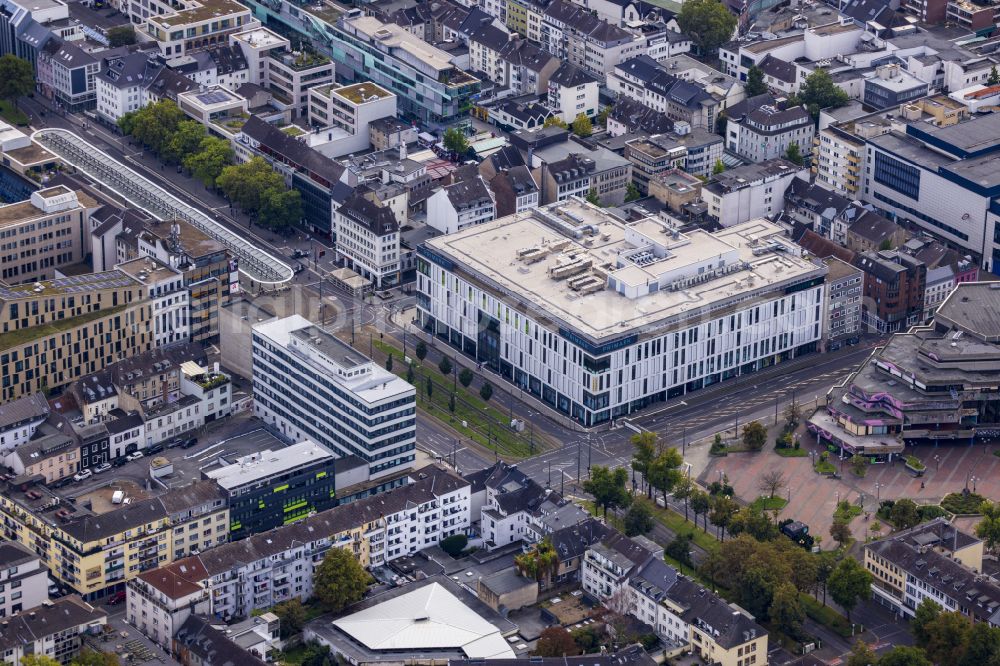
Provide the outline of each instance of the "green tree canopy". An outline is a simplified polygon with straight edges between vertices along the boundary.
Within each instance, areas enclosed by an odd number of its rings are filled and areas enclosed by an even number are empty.
[[[286,639],[301,632],[307,618],[307,611],[299,599],[295,598],[276,604],[271,610],[280,620],[279,630],[281,639]]]
[[[1000,503],[986,501],[981,504],[979,510],[982,515],[982,519],[977,525],[975,529],[977,536],[982,539],[986,548],[994,553],[1000,545]]]
[[[61,666],[60,662],[52,658],[45,655],[31,654],[21,657],[20,662],[20,666]]]
[[[742,438],[745,446],[752,451],[758,451],[762,450],[767,440],[767,429],[758,421],[752,421],[744,426]]]
[[[786,150],[785,157],[792,163],[800,166],[804,164],[804,159],[800,152],[800,148],[797,142],[791,142]]]
[[[161,157],[166,161],[173,163],[182,163],[189,156],[200,150],[202,142],[206,137],[206,128],[200,123],[193,120],[183,120],[178,123],[173,134],[166,140]]]
[[[327,552],[322,562],[314,574],[314,593],[328,611],[339,612],[348,606],[361,600],[370,581],[370,576],[362,567],[353,553],[343,548],[332,547]]]
[[[677,20],[682,32],[688,35],[703,55],[713,55],[721,45],[733,38],[737,23],[736,17],[718,0],[687,0],[681,5],[681,9],[677,16]]]
[[[559,657],[574,656],[579,654],[579,648],[570,632],[561,626],[552,626],[543,630],[537,641],[534,655],[542,657]]]
[[[763,94],[769,91],[765,81],[763,72],[757,65],[752,65],[747,72],[747,78],[744,84],[745,94],[749,97]]]
[[[35,77],[32,65],[29,61],[19,58],[11,54],[7,54],[0,57],[0,98],[14,102],[20,97],[27,95],[33,91],[35,86]]]
[[[850,98],[846,92],[834,83],[829,73],[823,69],[816,69],[806,79],[796,99],[807,107],[814,117],[818,117],[820,110],[826,108],[834,108],[846,105]]]
[[[484,382],[480,388],[479,394],[483,401],[489,401],[493,394],[493,389],[490,383]]]
[[[774,590],[769,611],[770,618],[784,633],[790,636],[798,636],[802,623],[806,615],[798,595],[798,591],[793,584],[786,582],[777,585]]]
[[[624,517],[624,530],[627,536],[633,537],[644,534],[652,530],[654,525],[652,509],[650,502],[644,498],[640,497],[632,501]]]
[[[915,610],[914,616],[909,626],[918,646],[926,646],[929,636],[927,628],[943,611],[943,607],[930,598],[924,598]]]
[[[162,99],[123,116],[118,123],[123,132],[134,138],[158,154],[163,155],[169,151],[169,145],[181,122],[187,120],[185,115],[173,101]]]
[[[995,65],[991,67],[990,73],[987,80],[987,85],[991,86],[1000,84],[1000,73]]]
[[[456,559],[464,550],[468,543],[468,539],[466,535],[462,534],[454,534],[440,541],[439,545],[446,553]]]
[[[707,514],[710,508],[711,503],[710,496],[699,488],[691,491],[690,502],[691,508],[695,515],[695,522],[697,525],[697,518],[702,515],[706,515],[706,524],[704,529],[707,533]]]
[[[558,116],[554,115],[547,117],[543,124],[543,127],[549,127],[554,126],[565,129],[567,128],[567,123]]]
[[[263,193],[261,200],[261,206],[259,212],[259,222],[272,230],[282,233],[287,233],[293,225],[302,219],[303,214],[300,190],[294,189],[286,189],[270,188]]]
[[[943,612],[924,626],[926,641],[920,646],[925,649],[927,656],[932,662],[940,664],[958,663],[971,637],[972,624],[968,617],[958,612]]]
[[[469,144],[465,134],[458,128],[453,127],[445,131],[442,141],[446,149],[459,155],[464,156],[468,152]]]
[[[683,463],[683,459],[680,452],[674,447],[670,447],[661,451],[650,463],[648,471],[648,481],[651,487],[661,492],[664,498],[665,505],[667,496],[680,480],[682,475],[680,469]]]
[[[624,468],[618,467],[612,469],[608,467],[598,465],[591,468],[591,478],[584,482],[583,489],[594,497],[596,505],[601,507],[606,519],[608,509],[615,510],[626,507],[630,503],[631,497],[626,489],[626,484],[628,480],[628,473]]]
[[[539,582],[549,580],[557,574],[559,565],[559,556],[552,543],[547,537],[535,544],[529,552],[515,556],[514,563],[518,571],[524,576],[539,581]]]
[[[877,662],[877,666],[932,666],[924,651],[919,648],[908,646],[895,646],[879,658]]]
[[[651,465],[656,456],[657,436],[655,432],[647,431],[631,435],[630,442],[633,447],[633,455],[631,465],[633,470],[639,473],[643,477],[643,481],[648,484]],[[652,486],[650,483],[649,488],[651,494]]]
[[[467,368],[463,368],[458,375],[458,381],[463,387],[468,388],[472,382],[474,378],[474,374],[471,370]]]
[[[642,194],[641,193],[633,181],[628,181],[627,188],[625,198],[625,202],[630,202],[642,198]]]
[[[246,162],[224,167],[216,180],[216,184],[229,199],[243,210],[255,214],[259,214],[262,223],[280,228],[287,219],[287,214],[282,214],[276,210],[275,204],[295,205],[291,199],[274,198],[277,194],[289,191],[282,176],[276,172],[263,158],[256,156]],[[302,217],[300,208],[296,217]],[[267,211],[262,210],[267,205]]]
[[[186,156],[183,162],[184,167],[190,171],[193,177],[208,187],[214,187],[217,179],[225,167],[232,163],[233,152],[229,142],[216,137],[206,136],[200,143],[198,151]]]
[[[851,611],[859,600],[870,598],[872,577],[870,573],[856,560],[851,557],[846,557],[839,562],[830,575],[828,583],[829,591],[835,602],[843,607],[849,619]]]
[[[904,530],[916,526],[920,521],[919,509],[913,500],[906,498],[901,498],[895,502],[890,511],[890,519],[898,530]]]
[[[582,113],[579,113],[571,125],[571,131],[578,136],[582,138],[587,138],[591,136],[593,132],[593,127],[592,122],[589,117]]]
[[[712,173],[713,175],[717,175],[723,173],[726,169],[725,165],[721,159],[717,159],[713,166]]]
[[[716,495],[711,498],[711,507],[709,515],[709,521],[718,528],[720,540],[724,541],[726,531],[731,524],[733,518],[740,507],[738,503],[730,497],[723,495]]]
[[[869,644],[858,639],[855,643],[846,661],[846,666],[875,666],[878,661],[878,657]]]

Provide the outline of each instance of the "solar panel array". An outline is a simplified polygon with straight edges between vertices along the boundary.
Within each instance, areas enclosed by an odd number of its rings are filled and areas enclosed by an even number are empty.
[[[33,284],[18,285],[13,287],[0,285],[0,299],[17,299],[29,294],[48,295],[71,295],[91,292],[97,290],[129,286],[136,283],[134,279],[118,271],[86,274],[55,279],[40,283],[42,286],[41,290]]]
[[[231,96],[222,91],[209,91],[211,92],[201,93],[196,95],[197,99],[204,104],[216,104],[226,102],[230,100]]]

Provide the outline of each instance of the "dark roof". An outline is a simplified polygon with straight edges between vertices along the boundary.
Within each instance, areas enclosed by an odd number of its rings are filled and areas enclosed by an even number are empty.
[[[557,59],[549,52],[523,39],[515,39],[507,42],[499,51],[499,56],[513,65],[523,67],[535,72],[539,72],[551,62]]]
[[[269,154],[284,163],[315,175],[325,180],[331,185],[339,181],[345,169],[343,165],[323,155],[297,139],[255,116],[251,116],[241,129],[242,133],[258,142],[267,149]]]
[[[667,593],[667,597],[686,608],[680,616],[685,622],[711,634],[715,642],[727,650],[764,635],[766,631],[748,614],[731,606],[711,591],[683,576],[679,576],[676,582]]]
[[[783,109],[768,105],[764,105],[749,112],[741,123],[756,134],[762,135],[781,134],[795,129],[799,126],[812,124],[812,118],[808,111],[802,106],[793,106]],[[789,127],[788,123],[797,123],[798,125]]]
[[[551,76],[549,82],[565,87],[572,88],[590,83],[597,83],[598,79],[585,70],[570,63],[564,61],[560,66]]]
[[[535,657],[516,659],[491,659],[487,661],[480,659],[453,659],[448,662],[448,666],[516,666],[654,666],[657,662],[650,657],[639,645],[634,645],[612,654],[605,653],[562,657]]]
[[[6,569],[39,559],[39,556],[25,546],[17,542],[4,540],[0,540],[0,569]]]
[[[787,83],[795,83],[797,79],[797,70],[794,64],[777,58],[769,53],[758,65],[759,69],[765,74]]]
[[[500,51],[507,44],[510,39],[510,34],[502,30],[498,27],[492,24],[487,24],[475,28],[469,32],[469,41],[484,45],[494,51]]]
[[[618,97],[609,115],[612,119],[626,126],[628,132],[641,132],[649,134],[659,134],[671,132],[674,126],[674,122],[664,114],[628,97]]]
[[[769,93],[762,93],[762,94],[746,98],[736,104],[729,106],[726,110],[726,114],[729,119],[737,121],[741,120],[751,111],[765,105],[774,105],[777,99]]]
[[[893,239],[901,230],[900,226],[891,220],[873,211],[865,211],[848,229],[848,233],[861,237],[877,246],[888,240]]]
[[[176,101],[178,95],[199,88],[197,84],[186,77],[165,67],[157,72],[152,80],[146,87],[151,92],[162,97]]]
[[[55,38],[46,43],[45,47],[45,51],[51,54],[53,60],[61,66],[70,69],[85,67],[90,64],[94,64],[98,61],[91,55],[70,42]]]
[[[525,166],[518,166],[504,172],[498,173],[497,177],[506,179],[510,186],[510,189],[517,195],[522,195],[538,191],[538,187],[529,169]]]
[[[495,108],[500,112],[504,113],[526,124],[531,120],[542,121],[553,114],[549,109],[537,102],[522,102],[515,100],[506,100],[497,104]]]
[[[597,43],[618,43],[630,41],[634,38],[633,34],[617,26],[611,24],[599,18],[584,7],[562,0],[554,0],[545,10],[546,16],[558,23],[563,24],[580,34],[587,36]]]
[[[217,666],[267,666],[256,655],[233,642],[221,631],[211,626],[208,619],[191,614],[178,631],[173,640],[175,653],[190,652],[198,657],[201,663]]]
[[[655,60],[644,54],[629,59],[617,66],[615,71],[620,71],[639,80],[644,87],[668,98],[673,102],[691,109],[700,107],[704,103],[717,103],[714,97],[698,84],[681,79],[673,75]]]
[[[833,241],[822,236],[811,230],[806,230],[797,242],[802,247],[817,257],[822,258],[833,256],[848,263],[853,263],[855,255],[855,253]]]
[[[122,412],[119,417],[106,421],[106,426],[111,435],[122,433],[140,426],[144,423],[142,415],[137,410],[129,413]]]
[[[785,193],[786,204],[806,209],[818,214],[828,211],[832,211],[831,219],[837,216],[852,203],[849,199],[831,190],[814,183],[810,183],[803,179],[793,179],[791,186]]]
[[[595,518],[589,518],[581,523],[554,531],[548,537],[559,556],[560,562],[582,556],[591,545],[607,538],[614,530]]]
[[[446,187],[447,196],[455,209],[460,210],[493,202],[489,189],[477,172],[476,175]]]
[[[43,419],[49,414],[49,406],[43,393],[39,392],[25,396],[4,404],[0,405],[0,431],[10,429],[32,421]]]
[[[507,144],[499,150],[492,154],[487,158],[491,163],[495,171],[499,172],[504,169],[508,169],[520,166],[526,166],[526,163],[520,151],[514,146]]]
[[[40,639],[84,625],[95,623],[103,624],[106,614],[87,604],[78,595],[71,595],[55,600],[49,605],[44,605],[25,610],[4,620],[4,626],[0,634],[0,652],[33,643]]]
[[[399,225],[392,210],[387,206],[381,206],[366,197],[367,188],[357,190],[339,207],[338,212],[372,232],[377,236],[382,236],[392,233],[398,233]]]
[[[103,59],[104,64],[98,76],[105,81],[118,88],[127,88],[146,85],[153,81],[162,68],[162,64],[155,58],[142,53],[132,53]]]
[[[596,169],[596,163],[591,159],[576,153],[571,153],[563,159],[553,162],[547,165],[548,170],[556,181],[566,180],[579,178],[586,174],[592,174]]]

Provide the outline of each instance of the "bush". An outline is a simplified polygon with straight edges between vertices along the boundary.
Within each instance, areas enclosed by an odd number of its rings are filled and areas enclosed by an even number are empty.
[[[463,534],[456,534],[443,539],[439,544],[440,546],[446,553],[456,559],[468,545],[468,538]]]
[[[468,388],[472,382],[474,378],[474,374],[471,370],[467,368],[463,368],[459,373],[458,378],[463,387]]]
[[[427,347],[424,341],[419,341],[416,345],[415,349],[415,353],[418,359],[422,361],[426,358],[427,352]]]
[[[451,373],[453,366],[450,360],[447,356],[443,356],[441,360],[438,365],[439,370],[443,375],[447,375]]]
[[[492,386],[488,382],[484,382],[479,391],[480,396],[483,400],[488,402],[491,398],[493,394],[493,390]]]
[[[978,514],[980,506],[986,500],[983,496],[976,493],[970,492],[966,489],[959,493],[952,493],[945,496],[941,502],[941,507],[950,512],[956,514]]]

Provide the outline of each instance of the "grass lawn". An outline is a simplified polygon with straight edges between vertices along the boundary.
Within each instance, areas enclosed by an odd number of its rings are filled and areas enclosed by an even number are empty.
[[[837,507],[834,513],[834,520],[838,522],[848,522],[862,513],[862,507],[842,501]]]
[[[978,514],[980,505],[986,500],[982,495],[970,492],[968,495],[961,493],[952,493],[944,497],[941,502],[941,507],[950,512],[956,514]]]
[[[451,375],[443,376],[435,364],[423,364],[415,360],[414,382],[418,407],[459,432],[489,449],[496,449],[500,454],[513,457],[527,457],[547,447],[545,441],[537,435],[532,436],[528,430],[519,433],[509,428],[509,413],[503,409],[499,400],[505,395],[495,386],[493,397],[488,403],[480,397],[478,389],[466,388],[454,381]],[[387,355],[392,353],[394,361],[392,372],[405,379],[407,370],[401,350],[381,340],[372,340],[373,348],[379,352],[375,360],[384,366]],[[456,397],[454,414],[450,411],[449,399],[453,389]],[[434,385],[429,398],[426,391],[428,376]],[[532,451],[532,437],[534,441],[534,451]],[[449,453],[442,450],[441,455]]]
[[[917,457],[910,455],[905,456],[905,460],[908,466],[915,470],[921,471],[926,469],[924,464]]]
[[[304,643],[284,651],[279,651],[275,657],[274,664],[283,664],[289,666],[297,666],[301,664],[308,650],[308,646]]]
[[[29,119],[27,115],[7,100],[0,100],[0,116],[10,124],[24,126],[29,124]]]
[[[836,473],[836,468],[834,464],[827,460],[820,460],[814,465],[814,469],[817,473],[822,474],[832,474]]]
[[[790,448],[775,448],[774,451],[779,456],[788,458],[797,457],[808,457],[808,453],[805,449],[799,448],[800,449]]]
[[[752,502],[751,506],[762,511],[770,511],[783,509],[787,503],[787,499],[780,496],[768,497],[764,496],[760,496]]]

